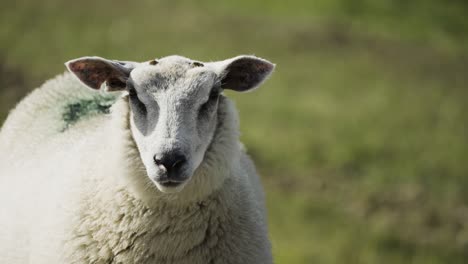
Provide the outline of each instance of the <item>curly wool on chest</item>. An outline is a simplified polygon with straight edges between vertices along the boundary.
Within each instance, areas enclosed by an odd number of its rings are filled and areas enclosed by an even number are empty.
[[[73,254],[77,259],[86,259],[91,262],[102,263],[119,263],[119,260],[126,261],[133,259],[135,263],[144,263],[157,260],[164,261],[186,259],[205,261],[214,258],[211,254],[230,226],[229,213],[217,195],[213,195],[201,202],[197,202],[181,208],[172,208],[168,203],[154,209],[147,208],[139,201],[134,199],[123,190],[118,192],[113,201],[104,203],[100,206],[95,203],[89,203],[82,208],[79,223],[73,233],[73,237],[69,242],[73,248],[80,251]]]

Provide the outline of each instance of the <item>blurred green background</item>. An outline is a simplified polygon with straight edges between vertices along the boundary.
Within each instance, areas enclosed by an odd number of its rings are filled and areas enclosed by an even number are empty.
[[[10,108],[30,90],[64,70],[63,62],[76,57],[94,55],[116,59],[141,61],[176,53],[201,61],[220,60],[240,54],[254,54],[277,63],[276,73],[261,89],[249,94],[227,93],[236,101],[241,115],[242,139],[256,162],[266,187],[271,235],[276,263],[422,263],[468,263],[468,41],[468,2],[464,0],[378,0],[291,0],[183,1],[136,1],[110,0],[100,1],[21,0],[2,2],[0,10],[0,123],[4,120]]]

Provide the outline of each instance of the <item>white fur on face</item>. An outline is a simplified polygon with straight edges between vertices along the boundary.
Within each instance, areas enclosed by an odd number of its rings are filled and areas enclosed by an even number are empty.
[[[160,59],[156,65],[143,65],[134,69],[131,74],[128,82],[130,86],[131,124],[133,136],[138,147],[149,177],[162,192],[173,192],[180,191],[190,178],[201,163],[215,131],[217,120],[218,95],[221,90],[215,72],[209,67],[196,67],[191,60],[177,56]],[[178,155],[184,157],[185,161],[176,172],[170,174],[165,166],[158,166],[155,161],[155,157],[165,158],[172,155]],[[181,184],[169,186],[162,184],[168,181],[175,181]]]

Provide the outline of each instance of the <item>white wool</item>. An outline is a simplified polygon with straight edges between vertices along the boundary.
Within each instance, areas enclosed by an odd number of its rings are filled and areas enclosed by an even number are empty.
[[[202,163],[191,180],[180,193],[162,194],[147,177],[129,128],[129,114],[127,98],[116,95],[110,114],[95,114],[67,127],[63,120],[63,109],[73,101],[96,98],[96,93],[85,88],[69,74],[64,74],[46,83],[22,101],[10,115],[0,133],[0,263],[191,263],[272,263],[270,244],[268,237],[263,195],[253,164],[240,147],[237,114],[235,108],[228,98],[223,97],[218,110],[222,120]]]

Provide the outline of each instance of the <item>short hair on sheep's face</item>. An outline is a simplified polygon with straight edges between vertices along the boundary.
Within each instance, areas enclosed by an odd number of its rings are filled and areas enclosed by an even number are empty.
[[[103,87],[108,91],[124,91],[128,93],[131,116],[131,130],[149,177],[162,192],[174,192],[182,190],[203,160],[205,154],[216,132],[217,127],[222,118],[218,116],[218,108],[223,106],[224,98],[221,94],[224,88],[242,92],[252,90],[261,84],[273,71],[274,65],[268,61],[252,56],[239,56],[223,61],[203,63],[179,56],[170,56],[141,63],[114,61],[96,57],[84,57],[67,62],[66,66],[83,84],[95,90]]]

